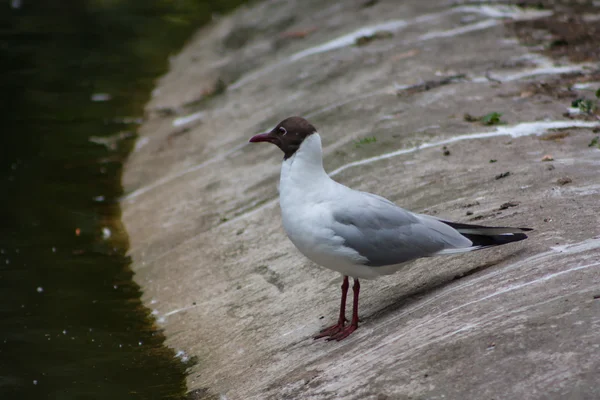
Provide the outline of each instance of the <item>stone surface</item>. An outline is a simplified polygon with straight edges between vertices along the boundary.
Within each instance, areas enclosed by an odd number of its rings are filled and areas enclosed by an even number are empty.
[[[600,284],[600,149],[589,145],[600,127],[597,115],[585,115],[570,106],[577,97],[592,99],[598,84],[598,60],[574,65],[567,59],[552,60],[516,40],[514,22],[551,17],[554,11],[479,4],[463,5],[442,1],[262,1],[241,9],[199,31],[182,52],[173,58],[171,71],[158,82],[136,150],[132,153],[124,174],[123,218],[130,236],[133,265],[147,305],[154,311],[171,347],[196,360],[187,381],[196,398],[265,399],[600,399]],[[312,341],[312,335],[336,319],[340,276],[311,264],[296,251],[283,232],[276,200],[281,153],[273,146],[246,144],[248,138],[290,115],[305,115],[323,136],[326,169],[347,186],[380,194],[410,210],[478,224],[534,227],[527,241],[466,255],[418,260],[396,275],[362,283],[361,327],[344,342]],[[478,118],[493,112],[502,113],[500,126],[466,121],[465,113]],[[541,161],[548,154],[554,161]]]

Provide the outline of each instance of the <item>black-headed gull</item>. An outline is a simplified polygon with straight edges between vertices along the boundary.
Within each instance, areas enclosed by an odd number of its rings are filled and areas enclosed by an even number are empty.
[[[317,264],[341,273],[343,277],[341,304],[338,323],[321,331],[315,338],[325,337],[336,340],[344,339],[358,327],[358,302],[360,286],[359,279],[370,279],[397,272],[407,263],[421,257],[467,252],[522,240],[528,237],[522,232],[532,230],[528,228],[488,227],[451,222],[420,214],[412,213],[397,206],[385,198],[370,193],[353,190],[331,179],[323,167],[321,139],[314,126],[301,117],[291,117],[282,121],[270,132],[253,136],[249,142],[270,142],[279,147],[285,154],[281,169],[279,191],[283,225],[289,238],[302,254]],[[349,275],[354,278],[353,293],[353,310],[351,322],[346,325],[345,309]]]

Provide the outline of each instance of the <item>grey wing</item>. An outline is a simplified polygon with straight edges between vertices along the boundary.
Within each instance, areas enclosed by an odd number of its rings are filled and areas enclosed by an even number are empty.
[[[431,217],[412,213],[399,207],[387,200],[378,196],[362,192],[352,192],[353,201],[345,201],[337,204],[347,204],[347,206],[337,206],[333,214],[334,223],[332,228],[335,234],[344,239],[344,245],[353,249],[367,259],[366,265],[375,267],[398,264],[422,257],[430,256],[439,251],[450,248],[460,248],[472,246],[472,242],[450,227]]]

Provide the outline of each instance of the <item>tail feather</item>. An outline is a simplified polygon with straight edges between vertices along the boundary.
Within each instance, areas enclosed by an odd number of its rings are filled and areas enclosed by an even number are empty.
[[[465,234],[461,232],[461,234],[473,242],[473,246],[489,247],[494,246],[501,245],[526,239],[528,236],[522,233],[511,234],[489,235]]]
[[[472,241],[473,245],[470,249],[475,250],[520,241],[526,239],[527,235],[523,232],[531,231],[531,228],[497,227],[491,227],[452,222],[442,220],[440,221],[457,230],[462,235]]]
[[[450,226],[460,232],[463,230],[468,230],[477,231],[483,234],[486,232],[490,232],[491,234],[514,233],[524,232],[534,230],[531,228],[501,227],[492,227],[472,224],[468,224],[439,220],[442,222]]]

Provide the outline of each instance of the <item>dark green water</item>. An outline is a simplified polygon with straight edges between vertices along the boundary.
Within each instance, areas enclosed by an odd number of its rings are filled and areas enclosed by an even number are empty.
[[[123,163],[134,142],[143,107],[157,77],[166,71],[168,55],[178,50],[189,35],[214,12],[223,11],[242,1],[78,0],[6,0],[0,7],[0,399],[177,399],[185,397],[185,364],[163,345],[164,338],[154,325],[147,309],[140,303],[140,288],[133,282],[127,252],[127,236],[119,222],[120,210],[117,200],[122,193],[120,179]]]

